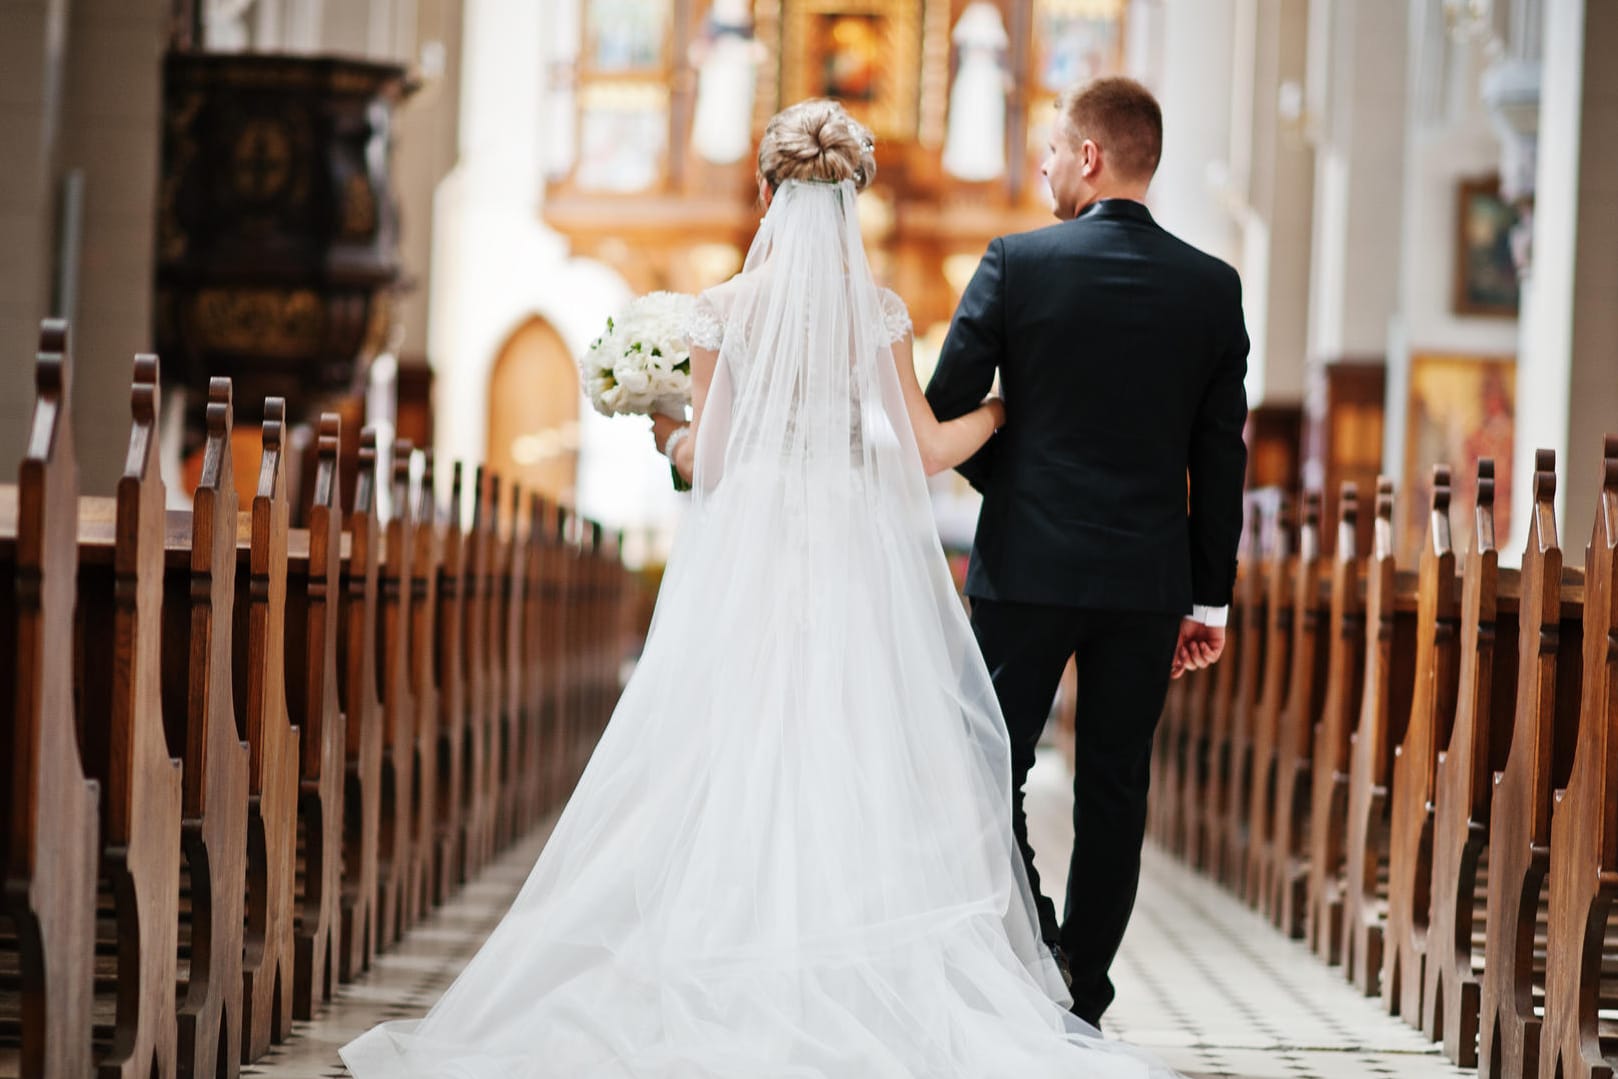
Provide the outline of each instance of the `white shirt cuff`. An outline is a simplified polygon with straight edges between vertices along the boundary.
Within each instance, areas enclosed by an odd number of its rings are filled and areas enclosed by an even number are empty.
[[[1224,628],[1227,623],[1229,609],[1228,605],[1215,607],[1206,605],[1194,604],[1189,618],[1212,628]]]

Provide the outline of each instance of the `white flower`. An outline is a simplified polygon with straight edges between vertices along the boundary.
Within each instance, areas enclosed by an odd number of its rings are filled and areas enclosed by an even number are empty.
[[[651,388],[653,379],[651,373],[643,367],[635,366],[632,362],[624,361],[615,366],[613,374],[617,382],[627,393],[638,396],[644,394]]]
[[[689,296],[667,292],[655,292],[631,302],[621,314],[610,320],[602,337],[593,342],[579,361],[582,388],[596,410],[608,415],[660,411],[681,413],[691,399],[689,349],[685,335],[695,301]]]

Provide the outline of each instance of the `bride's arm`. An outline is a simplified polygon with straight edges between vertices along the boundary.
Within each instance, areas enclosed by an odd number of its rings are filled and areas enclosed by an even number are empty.
[[[907,412],[926,473],[930,476],[952,469],[975,454],[1006,421],[1003,402],[993,398],[962,416],[942,423],[938,421],[924,394],[914,369],[913,337],[907,333],[902,339],[893,342],[891,347],[904,397]]]
[[[677,444],[672,462],[682,477],[688,482],[693,481],[696,438],[717,362],[717,351],[692,346],[690,352],[693,413],[689,426],[691,433]],[[652,418],[655,442],[660,452],[666,452],[667,441],[675,431],[688,425],[678,419],[655,413]]]

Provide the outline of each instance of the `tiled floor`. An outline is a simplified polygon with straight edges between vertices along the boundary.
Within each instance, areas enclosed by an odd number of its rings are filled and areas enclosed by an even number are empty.
[[[1360,996],[1339,977],[1226,894],[1149,848],[1138,907],[1115,972],[1120,996],[1106,1018],[1109,1034],[1152,1049],[1161,1059],[1195,1079],[1342,1079],[1383,1076],[1417,1079],[1447,1079],[1474,1074],[1453,1068],[1421,1035]],[[297,1024],[293,1038],[243,1074],[305,1079],[345,1076],[335,1049],[377,1021],[423,1013],[450,982],[513,898],[544,841],[544,830],[518,844],[445,907],[384,956],[368,976],[340,990],[338,1001],[318,1021]],[[1058,895],[1070,832],[1067,780],[1057,756],[1044,757],[1030,782],[1030,804],[1037,850],[1051,851],[1049,885]]]
[[[1150,1049],[1162,1060],[1194,1079],[1363,1079],[1385,1075],[1409,1079],[1453,1079],[1477,1075],[1451,1066],[1436,1046],[1401,1020],[1387,1016],[1377,1001],[1364,999],[1333,969],[1320,964],[1301,943],[1288,941],[1241,902],[1148,845],[1136,909],[1113,975],[1119,996],[1104,1018],[1107,1034]],[[1066,852],[1072,838],[1070,782],[1058,756],[1043,756],[1031,777],[1028,791],[1031,835],[1037,852]],[[1039,860],[1053,896],[1065,889],[1065,856]]]

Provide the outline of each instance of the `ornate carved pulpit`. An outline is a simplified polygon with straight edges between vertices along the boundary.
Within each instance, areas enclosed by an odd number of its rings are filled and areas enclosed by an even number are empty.
[[[407,91],[404,68],[337,57],[172,52],[165,62],[165,121],[157,248],[155,338],[159,349],[201,410],[210,376],[234,379],[239,412],[251,420],[267,395],[285,397],[292,420],[310,421],[322,408],[357,411],[368,364],[386,338],[401,270],[388,162],[394,109]],[[201,440],[200,410],[187,432]]]

